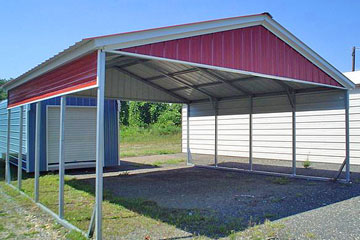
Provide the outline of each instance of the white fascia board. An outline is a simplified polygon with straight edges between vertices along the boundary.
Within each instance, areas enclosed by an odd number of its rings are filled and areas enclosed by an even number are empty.
[[[255,15],[253,16],[243,17],[228,19],[223,19],[215,21],[203,22],[193,24],[176,26],[157,29],[153,29],[144,31],[132,32],[113,36],[94,38],[96,47],[106,50],[113,50],[143,45],[158,42],[172,40],[201,35],[240,28],[261,25],[264,20],[267,16],[265,15]]]
[[[296,50],[302,55],[326,73],[345,87],[345,88],[350,89],[355,89],[355,84],[334,67],[314,51],[291,33],[277,22],[271,18],[267,17],[262,25]]]
[[[67,49],[51,58],[27,72],[15,79],[10,81],[3,85],[3,90],[7,91],[20,85],[32,79],[52,70],[87,54],[95,50],[93,41],[90,40],[85,42],[80,42]]]

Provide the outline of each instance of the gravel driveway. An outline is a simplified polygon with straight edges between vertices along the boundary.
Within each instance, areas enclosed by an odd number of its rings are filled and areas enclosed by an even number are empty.
[[[114,172],[104,178],[104,189],[111,191],[115,195],[128,198],[140,198],[155,202],[161,207],[173,209],[200,209],[206,214],[215,216],[225,223],[235,219],[242,219],[244,223],[252,222],[261,223],[267,219],[280,222],[285,225],[282,238],[315,239],[359,239],[360,233],[360,182],[357,173],[353,174],[353,184],[349,185],[330,182],[311,181],[296,179],[279,178],[260,175],[181,166],[169,166],[131,170],[142,167],[129,161]],[[94,185],[94,175],[90,174],[84,179],[79,180]],[[126,169],[126,175],[121,169]]]

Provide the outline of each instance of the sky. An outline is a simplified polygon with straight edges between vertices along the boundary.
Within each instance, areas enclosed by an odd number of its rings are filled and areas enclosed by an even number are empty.
[[[356,0],[310,0],[303,0],[299,1],[287,0],[163,0],[64,0],[60,1],[42,0],[0,0],[0,78],[14,78],[27,71],[83,38],[150,28],[221,18],[269,12],[273,18],[338,69],[343,72],[351,70],[351,50],[353,46],[360,46],[360,1]],[[357,52],[358,60],[356,66],[360,71],[360,48]]]

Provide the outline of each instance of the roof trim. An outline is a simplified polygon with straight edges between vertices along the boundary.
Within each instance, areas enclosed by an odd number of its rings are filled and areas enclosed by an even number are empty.
[[[241,18],[246,18],[250,17],[267,15],[271,18],[273,17],[267,12],[263,12],[265,13],[247,15],[241,16],[232,17],[224,18],[209,20],[202,21],[189,23],[173,25],[171,26],[159,27],[147,29],[132,31],[120,33],[104,35],[100,36],[91,37],[83,39],[84,40],[91,40],[100,38],[115,37],[129,34],[133,34],[150,31],[155,31],[172,28],[183,27],[184,27],[192,25],[201,24],[211,23],[219,21],[226,21]]]

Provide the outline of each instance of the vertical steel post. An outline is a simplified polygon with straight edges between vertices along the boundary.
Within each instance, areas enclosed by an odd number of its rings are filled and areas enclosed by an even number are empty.
[[[105,52],[99,49],[98,53],[97,64],[97,82],[98,86],[97,91],[97,114],[96,137],[96,198],[95,202],[96,212],[95,223],[96,239],[98,240],[102,240],[102,212],[103,190],[103,172],[104,150],[104,115],[105,81]]]
[[[60,102],[60,125],[59,146],[59,197],[59,206],[58,213],[60,218],[63,219],[64,217],[64,188],[65,180],[64,182],[65,166],[65,152],[64,148],[65,138],[64,140],[65,132],[65,128],[64,128],[66,105],[66,96],[62,96]]]
[[[292,103],[292,175],[295,176],[296,174],[296,98],[295,91],[292,95],[293,99]]]
[[[34,198],[35,202],[39,202],[39,186],[40,166],[40,137],[41,117],[41,102],[38,102],[36,105],[36,118],[35,137],[35,166],[34,173],[35,171],[34,188]]]
[[[349,91],[347,90],[345,94],[345,121],[346,145],[346,181],[349,182],[350,182],[350,124],[349,105]]]
[[[249,99],[250,104],[249,105],[249,168],[251,172],[253,169],[253,98],[251,95]]]
[[[121,165],[120,151],[121,149],[120,145],[121,143],[121,136],[120,131],[121,131],[120,127],[121,127],[120,121],[121,107],[121,101],[119,100],[117,100],[118,107],[117,111],[118,110],[117,118],[118,134],[117,132],[118,136],[117,140],[118,152],[118,165]]]
[[[17,176],[18,184],[18,189],[21,190],[22,184],[22,157],[23,139],[23,106],[20,106],[19,124],[19,142],[18,159],[18,172]]]
[[[214,109],[215,125],[215,135],[214,152],[214,157],[215,165],[217,168],[218,164],[218,102],[216,99],[214,102]]]
[[[187,165],[193,164],[192,163],[190,147],[190,104],[187,104]]]
[[[10,150],[11,132],[11,109],[8,109],[7,129],[7,141],[6,156],[5,173],[5,179],[7,183],[10,183],[11,179],[10,164]]]

